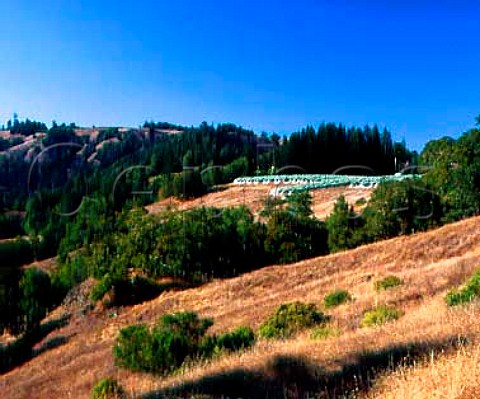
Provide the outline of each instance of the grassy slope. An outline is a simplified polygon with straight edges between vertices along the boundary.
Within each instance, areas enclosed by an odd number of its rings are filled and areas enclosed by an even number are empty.
[[[171,198],[161,201],[155,203],[146,207],[151,213],[156,213],[166,207],[171,206],[177,207],[180,211],[202,206],[227,207],[245,205],[256,215],[262,210],[264,201],[267,197],[270,191],[276,185],[249,185],[239,186],[230,184],[225,186],[224,191],[213,192],[196,199],[187,201],[181,201]],[[372,189],[363,189],[343,187],[336,187],[326,189],[316,190],[312,191],[313,203],[313,210],[316,217],[320,219],[324,219],[332,212],[335,202],[340,195],[344,195],[347,201],[350,205],[354,205],[357,200],[361,198],[368,200],[372,192]]]
[[[480,218],[474,218],[430,232],[407,237],[402,237],[337,254],[305,261],[287,266],[271,266],[230,280],[213,282],[199,288],[178,292],[165,293],[155,300],[120,311],[117,317],[108,317],[103,313],[93,313],[83,316],[75,312],[68,325],[50,334],[40,346],[47,345],[51,347],[24,365],[0,377],[0,390],[5,398],[87,398],[95,380],[108,375],[115,376],[133,397],[150,397],[154,394],[163,394],[173,387],[207,393],[217,397],[221,392],[231,397],[250,396],[266,397],[266,393],[286,392],[287,397],[300,397],[303,388],[328,391],[331,397],[335,397],[352,382],[351,389],[358,389],[370,382],[369,370],[372,365],[389,366],[392,352],[400,358],[408,358],[407,354],[424,351],[436,353],[452,347],[460,340],[475,343],[480,335],[477,305],[451,310],[444,305],[443,296],[448,289],[462,283],[480,262]],[[194,310],[215,320],[213,331],[224,331],[243,324],[257,328],[265,317],[279,304],[295,300],[321,303],[325,294],[334,288],[346,288],[353,294],[355,301],[328,312],[343,334],[323,341],[312,341],[305,334],[285,342],[260,342],[251,350],[244,353],[225,356],[201,365],[192,365],[178,375],[161,378],[115,369],[111,350],[118,329],[130,323],[155,321],[162,313],[180,310]],[[380,303],[395,304],[407,313],[398,321],[378,328],[358,329],[359,321],[364,311]],[[371,393],[377,397],[399,397],[404,381],[399,370],[397,375],[386,375]],[[418,398],[443,397],[457,398],[464,389],[476,389],[480,378],[472,373],[464,382],[457,381],[446,396],[434,396],[431,390]],[[373,281],[387,274],[395,274],[405,280],[404,286],[378,294],[373,287]],[[422,376],[412,375],[407,382],[415,388]],[[59,308],[50,318],[58,317],[63,311]],[[472,345],[465,350],[477,354]],[[429,374],[418,366],[417,373]]]

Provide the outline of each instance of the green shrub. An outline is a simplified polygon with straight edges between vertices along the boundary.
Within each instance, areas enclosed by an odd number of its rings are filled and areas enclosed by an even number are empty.
[[[206,331],[213,323],[211,319],[200,319],[195,313],[189,312],[163,316],[151,330],[145,325],[134,325],[121,329],[113,350],[117,365],[136,371],[144,371],[158,373],[165,373],[179,367],[188,357],[192,358],[197,357],[201,354],[200,348]]]
[[[109,378],[103,378],[96,383],[92,390],[91,395],[91,399],[123,399],[127,397],[124,390],[118,383],[115,379]]]
[[[466,303],[470,302],[474,299],[475,295],[471,292],[465,289],[461,290],[456,290],[454,289],[448,293],[445,299],[446,302],[448,306],[455,306]]]
[[[329,326],[318,326],[320,327],[316,327],[311,331],[310,336],[311,339],[319,340],[334,336],[339,336],[341,331],[337,328]]]
[[[396,276],[392,275],[390,275],[380,280],[375,282],[375,289],[378,291],[388,290],[389,289],[400,286],[405,282]]]
[[[292,302],[294,303],[282,304],[276,310],[259,328],[259,334],[266,338],[286,338],[291,336],[298,331],[305,328],[309,328],[327,321],[329,319],[322,312],[318,311],[314,304],[307,304],[299,302]]]
[[[445,299],[447,305],[451,306],[455,306],[473,301],[476,298],[480,297],[480,270],[477,270],[466,284],[465,287],[459,290],[455,289],[448,293]]]
[[[352,299],[351,295],[345,290],[336,290],[326,295],[324,299],[324,304],[325,308],[332,308],[340,305]]]
[[[216,341],[217,345],[220,349],[225,349],[231,351],[235,351],[247,348],[253,345],[255,341],[255,335],[253,331],[250,327],[244,327],[242,326],[230,332],[228,332],[217,337]]]
[[[196,313],[192,312],[180,312],[180,313],[162,316],[159,322],[155,328],[157,332],[167,331],[177,333],[185,336],[187,340],[193,344],[198,345],[208,329],[213,325],[213,321],[208,318],[200,319]]]
[[[402,316],[403,312],[393,307],[389,307],[385,305],[382,305],[369,311],[365,312],[365,313],[361,322],[361,327],[365,327],[381,325],[389,321],[396,320]]]
[[[90,295],[91,300],[95,302],[101,300],[108,291],[113,287],[114,281],[113,277],[111,277],[108,273],[102,278],[101,278],[93,288]]]
[[[218,353],[221,351],[217,344],[217,337],[214,335],[208,335],[203,338],[198,348],[198,357],[203,358],[209,358]]]
[[[251,347],[255,342],[255,335],[253,331],[250,327],[244,327],[242,326],[230,332],[225,333],[218,336],[215,335],[211,336],[205,336],[201,341],[198,352],[200,357],[208,358],[215,354],[220,353],[223,351],[237,351]]]
[[[117,365],[135,371],[153,371],[157,368],[154,367],[153,350],[153,338],[151,333],[147,326],[142,324],[143,325],[132,325],[121,329],[115,345],[113,351],[115,359]]]

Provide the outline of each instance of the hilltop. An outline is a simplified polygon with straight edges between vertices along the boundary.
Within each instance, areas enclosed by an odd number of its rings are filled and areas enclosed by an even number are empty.
[[[166,292],[152,301],[111,311],[87,311],[81,306],[63,306],[55,310],[46,321],[55,320],[69,312],[71,317],[66,325],[52,332],[37,347],[39,354],[27,363],[0,377],[0,386],[5,398],[88,398],[95,381],[107,375],[115,376],[133,397],[144,398],[160,395],[190,397],[187,392],[203,393],[218,398],[221,393],[230,397],[247,396],[264,397],[279,384],[290,392],[288,397],[294,397],[306,389],[312,389],[322,398],[322,390],[340,396],[344,389],[362,389],[372,381],[371,367],[375,365],[380,373],[387,373],[395,362],[423,353],[437,359],[445,374],[430,375],[428,388],[417,387],[417,398],[446,397],[457,398],[466,388],[475,393],[480,379],[474,368],[461,375],[452,372],[458,363],[472,361],[480,335],[477,304],[453,310],[446,307],[443,298],[448,290],[463,283],[478,265],[480,258],[479,218],[473,218],[428,232],[384,241],[344,252],[282,266],[270,266],[232,279],[215,281],[199,287],[177,292]],[[113,363],[112,347],[119,328],[137,322],[153,323],[161,314],[184,310],[192,310],[216,320],[212,332],[226,331],[241,325],[248,325],[255,329],[279,304],[296,300],[321,304],[325,294],[336,288],[346,289],[355,297],[353,302],[329,312],[342,335],[315,342],[304,334],[287,341],[259,341],[251,350],[214,359],[204,364],[187,366],[180,374],[163,378],[117,369]],[[363,312],[378,303],[387,303],[401,308],[406,314],[397,321],[375,328],[358,328]],[[410,380],[425,382],[427,363],[412,371],[385,377],[386,384],[378,397],[397,397],[405,387],[401,379],[407,373]],[[380,294],[373,289],[373,282],[388,274],[395,274],[404,280],[404,286]],[[458,345],[465,345],[464,355],[453,350]],[[353,381],[354,374],[365,380]]]

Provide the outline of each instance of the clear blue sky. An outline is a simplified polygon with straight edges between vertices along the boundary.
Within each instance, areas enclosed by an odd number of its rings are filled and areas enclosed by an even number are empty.
[[[255,130],[286,134],[305,125],[329,121],[361,126],[374,123],[390,128],[397,140],[404,138],[410,146],[419,150],[427,139],[448,135],[456,136],[474,125],[474,119],[480,112],[480,3],[475,1],[341,1],[337,0],[257,1],[188,1],[184,0],[156,1],[59,1],[2,0],[0,4],[0,122],[4,123],[13,113],[47,122],[73,122],[86,126],[122,125],[137,126],[147,119],[190,125],[202,122],[232,122]]]

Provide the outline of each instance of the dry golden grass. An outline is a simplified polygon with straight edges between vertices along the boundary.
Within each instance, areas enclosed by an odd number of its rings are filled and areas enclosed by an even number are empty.
[[[169,198],[155,203],[146,207],[150,213],[157,213],[168,207],[174,207],[180,210],[186,210],[201,206],[224,207],[228,207],[245,205],[257,216],[262,209],[264,202],[272,188],[276,187],[276,185],[245,185],[241,186],[230,184],[225,186],[224,190],[211,193],[196,199],[185,201],[181,201],[173,198]],[[324,219],[332,212],[334,204],[340,195],[344,195],[348,203],[358,210],[362,208],[355,207],[355,202],[361,198],[368,200],[372,194],[372,189],[361,188],[334,187],[326,189],[316,190],[311,192],[313,199],[313,211],[315,216],[320,219]]]
[[[388,353],[393,352],[400,356],[413,348],[414,352],[447,350],[454,347],[456,336],[473,343],[480,342],[479,305],[474,305],[453,309],[446,308],[443,298],[447,290],[463,282],[480,263],[480,218],[474,218],[433,231],[377,243],[341,253],[304,261],[285,266],[270,266],[233,279],[212,282],[201,287],[178,292],[168,292],[153,300],[133,307],[120,310],[117,317],[109,317],[103,313],[91,313],[84,316],[75,313],[68,325],[50,334],[45,341],[61,336],[68,338],[66,343],[43,353],[22,366],[0,377],[0,390],[5,398],[87,398],[97,379],[107,376],[116,377],[133,398],[150,393],[180,387],[201,391],[209,380],[223,383],[228,395],[235,396],[239,387],[229,380],[240,372],[250,376],[260,376],[261,381],[289,380],[286,397],[300,397],[301,387],[295,382],[302,377],[301,368],[275,365],[275,359],[282,356],[305,361],[311,373],[325,383],[323,396],[321,384],[315,387],[318,397],[331,397],[338,375],[345,375],[345,381],[364,386],[368,381],[354,381],[345,366],[369,367],[375,364],[388,369]],[[307,332],[287,341],[260,341],[251,350],[188,366],[180,373],[165,378],[119,370],[114,366],[112,348],[119,329],[129,324],[141,322],[152,323],[162,314],[182,310],[192,310],[216,320],[212,332],[225,331],[240,325],[248,325],[255,329],[281,303],[297,300],[321,304],[326,293],[338,288],[347,289],[355,299],[328,312],[333,316],[333,324],[341,330],[340,336],[319,340],[310,340]],[[383,303],[396,306],[406,313],[398,320],[377,328],[359,328],[359,321],[366,310]],[[405,368],[403,374],[382,377],[376,398],[385,397],[388,391],[394,398],[407,372]],[[375,292],[374,281],[388,274],[395,274],[406,283],[392,291]],[[417,368],[417,374],[409,374],[408,382],[415,386],[415,378],[420,380],[423,369]],[[476,348],[468,346],[464,350],[473,354],[470,361],[474,361]],[[430,366],[424,365],[424,379]],[[453,384],[456,378],[453,373],[450,378]],[[445,362],[458,356],[454,353]],[[478,377],[471,386],[478,384]],[[341,385],[336,392],[341,393]]]
[[[409,367],[402,367],[398,370],[381,378],[376,387],[368,396],[369,399],[467,399],[474,399],[480,397],[480,344],[464,346],[451,354],[445,355],[432,352],[428,358],[419,364]]]

